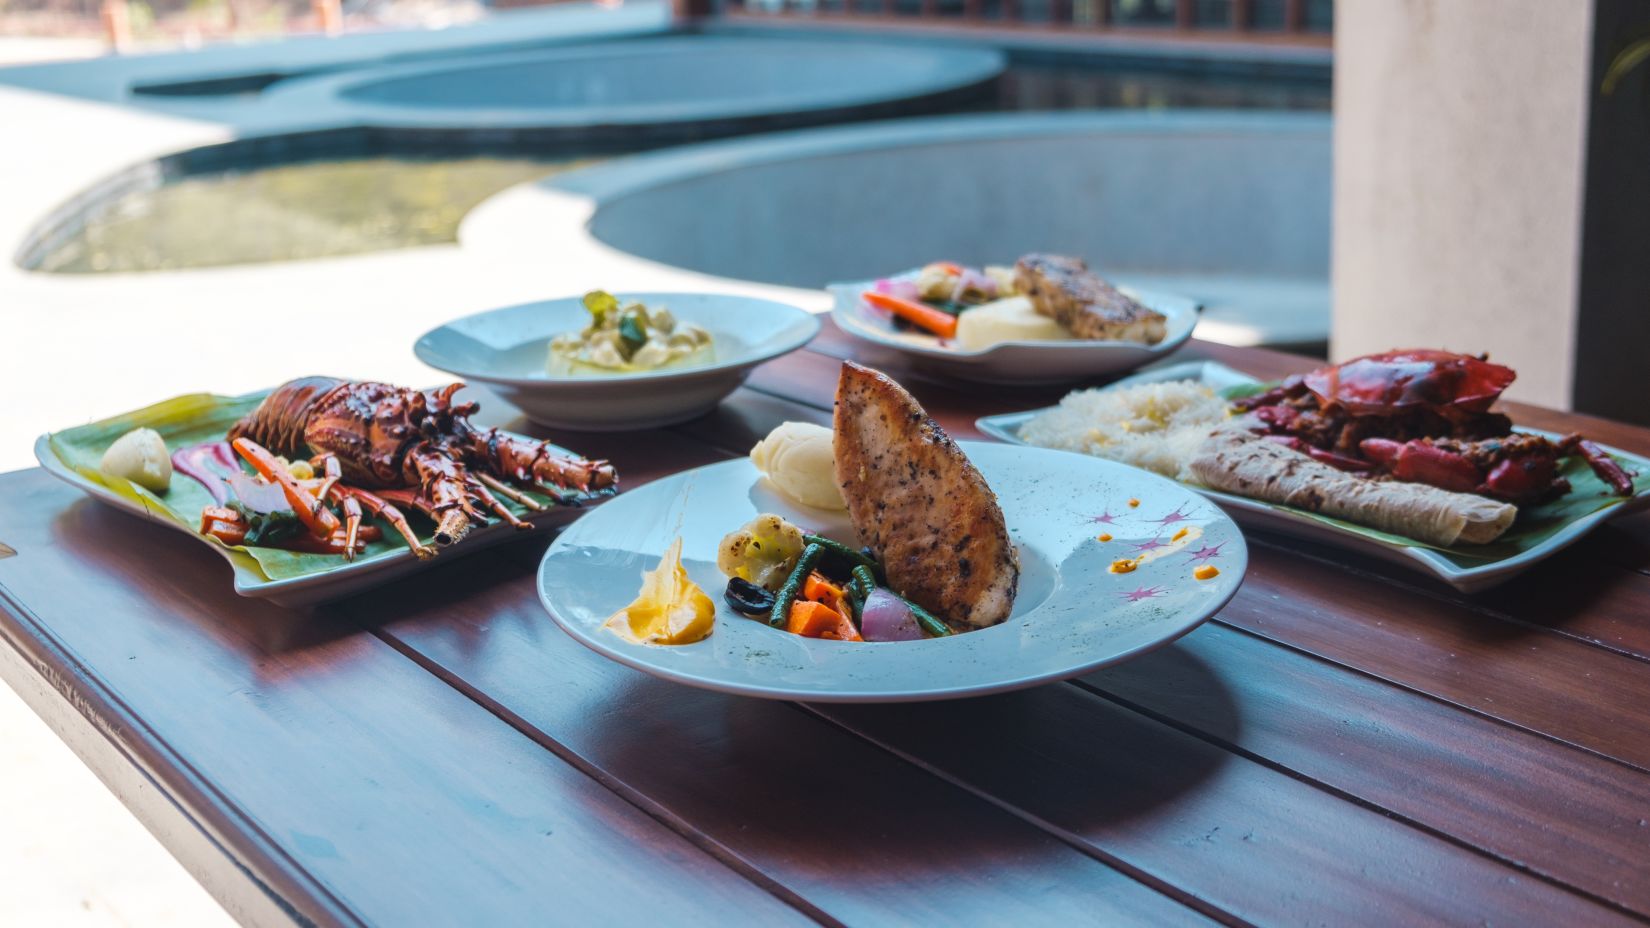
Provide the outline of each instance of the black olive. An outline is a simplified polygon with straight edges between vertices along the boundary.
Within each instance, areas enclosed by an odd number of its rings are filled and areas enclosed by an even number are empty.
[[[774,595],[763,588],[738,577],[729,580],[724,595],[725,600],[738,612],[746,616],[765,617],[770,613],[774,604]]]

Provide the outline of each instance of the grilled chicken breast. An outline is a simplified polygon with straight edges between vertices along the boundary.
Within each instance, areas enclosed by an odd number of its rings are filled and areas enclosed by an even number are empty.
[[[834,467],[856,533],[882,559],[891,589],[959,627],[995,625],[1009,616],[1017,590],[1020,566],[995,495],[966,456],[906,390],[885,375],[847,361],[842,366],[835,406]]]
[[[1028,297],[1038,312],[1057,321],[1077,338],[1086,339],[1133,341],[1150,345],[1160,342],[1166,335],[1165,317],[1122,293],[1091,271],[1081,259],[1055,255],[1027,254],[1016,263],[1016,288]]]

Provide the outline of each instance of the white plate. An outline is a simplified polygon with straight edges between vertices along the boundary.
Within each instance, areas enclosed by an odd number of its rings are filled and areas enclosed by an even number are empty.
[[[1106,461],[989,443],[961,442],[999,497],[1023,566],[1019,593],[1012,616],[999,626],[943,638],[891,643],[853,643],[797,637],[734,613],[721,598],[727,581],[714,566],[719,540],[760,512],[776,512],[804,527],[855,545],[845,516],[797,506],[775,492],[746,458],[705,466],[627,492],[580,519],[553,542],[538,571],[539,596],[556,622],[580,642],[609,658],[666,679],[735,694],[826,702],[885,702],[930,700],[999,692],[1073,676],[1121,661],[1171,641],[1205,621],[1233,597],[1244,575],[1248,555],[1240,531],[1218,508],[1172,481]],[[714,634],[685,647],[629,644],[602,624],[635,597],[643,570],[655,567],[665,547],[682,536],[685,569],[718,605]],[[1154,541],[1167,546],[1132,573],[1109,573],[1113,560],[1134,554]],[[1219,576],[1199,582],[1190,573],[1203,562],[1219,567]]]
[[[552,375],[547,369],[549,341],[556,335],[583,330],[590,318],[578,296],[491,310],[452,321],[419,337],[413,350],[428,365],[489,386],[501,398],[520,408],[531,420],[547,426],[592,431],[617,431],[669,425],[704,415],[744,382],[752,367],[802,347],[819,331],[819,320],[810,313],[789,305],[752,297],[697,293],[615,293],[622,300],[640,300],[651,309],[665,307],[680,321],[700,325],[713,335],[715,357],[708,363],[639,373],[569,376]]]
[[[1200,305],[1189,298],[1123,288],[1118,288],[1166,317],[1166,337],[1156,345],[1117,341],[1007,341],[982,350],[968,351],[944,346],[938,337],[918,332],[898,332],[880,315],[865,304],[860,295],[874,287],[874,282],[829,285],[833,299],[832,318],[846,333],[913,357],[925,369],[962,379],[1008,385],[1040,385],[1075,382],[1130,370],[1161,359],[1178,349],[1191,335],[1199,319]]]
[[[92,499],[169,528],[182,531],[225,558],[233,570],[234,591],[240,596],[266,600],[290,608],[307,607],[361,593],[410,574],[472,554],[513,538],[518,540],[524,535],[499,520],[472,528],[461,542],[445,549],[435,558],[421,560],[404,547],[347,562],[340,558],[337,566],[323,572],[277,580],[268,579],[251,556],[205,539],[185,525],[165,515],[150,512],[142,503],[115,493],[100,484],[86,479],[63,463],[51,449],[49,435],[41,435],[35,443],[35,454],[42,467],[49,473],[88,494]],[[579,507],[554,507],[541,512],[523,513],[520,518],[540,529],[569,522],[584,510]],[[586,506],[599,505],[602,500],[591,500]]]
[[[1524,552],[1497,559],[1454,558],[1430,547],[1394,543],[1358,534],[1291,508],[1186,484],[1190,489],[1214,500],[1244,525],[1344,547],[1431,575],[1464,592],[1476,592],[1509,580],[1575,542],[1607,520],[1650,506],[1650,489],[1620,503],[1580,517],[1540,543]],[[1105,389],[1178,380],[1196,380],[1216,390],[1257,383],[1256,379],[1215,362],[1192,362],[1150,370],[1119,381]],[[983,417],[976,425],[985,434],[1009,443],[1030,447],[1018,437],[1020,429],[1027,421],[1046,410]],[[1641,474],[1650,473],[1650,459],[1608,447],[1606,451],[1635,463]],[[1553,434],[1527,428],[1520,431],[1556,438]]]

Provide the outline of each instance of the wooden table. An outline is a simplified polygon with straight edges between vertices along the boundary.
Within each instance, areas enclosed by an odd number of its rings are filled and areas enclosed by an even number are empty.
[[[104,508],[34,469],[0,477],[0,587],[0,671],[236,916],[250,923],[387,924],[1183,924],[1633,924],[1650,912],[1650,517],[1622,519],[1524,578],[1475,598],[1345,553],[1251,533],[1251,573],[1237,598],[1213,621],[1170,647],[1072,682],[974,701],[900,706],[811,706],[721,696],[653,679],[584,651],[554,626],[536,603],[532,577],[546,537],[442,564],[408,584],[305,614],[235,598],[226,565],[194,540]],[[765,366],[715,415],[690,425],[642,434],[556,436],[619,465],[627,485],[742,453],[779,420],[827,418],[838,360],[860,349],[829,327],[809,349]],[[1059,392],[944,386],[887,363],[954,435],[973,438],[975,416],[1045,404]],[[1650,431],[1521,407],[1518,418],[1650,454]],[[1304,358],[1194,344],[1179,357],[1210,356],[1268,378],[1311,365]]]

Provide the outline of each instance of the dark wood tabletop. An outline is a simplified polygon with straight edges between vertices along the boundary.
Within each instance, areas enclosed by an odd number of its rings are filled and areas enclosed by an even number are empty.
[[[1523,577],[1476,597],[1344,551],[1251,532],[1250,574],[1236,598],[1210,622],[1171,646],[1070,682],[974,700],[893,706],[804,705],[725,696],[655,679],[599,657],[562,634],[537,604],[533,575],[548,535],[446,562],[395,586],[305,613],[235,597],[228,565],[196,540],[99,505],[36,469],[0,475],[0,672],[238,919],[255,924],[913,924],[1600,925],[1650,921],[1650,513],[1617,520]],[[780,420],[827,421],[839,358],[858,357],[900,378],[955,437],[977,437],[976,416],[1048,405],[1064,391],[945,384],[860,347],[829,325],[809,348],[764,366],[711,417],[667,430],[551,438],[619,465],[626,486],[741,454]],[[1512,404],[1514,419],[1650,454],[1650,430]],[[1207,357],[1268,378],[1313,366],[1308,358],[1193,343],[1176,360]]]

